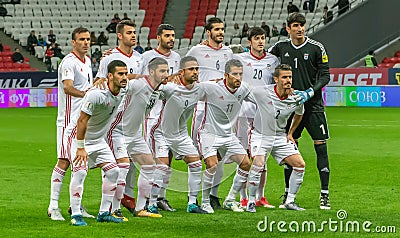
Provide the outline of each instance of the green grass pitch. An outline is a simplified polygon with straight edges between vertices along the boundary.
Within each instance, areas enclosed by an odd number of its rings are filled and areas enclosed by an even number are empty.
[[[331,138],[328,145],[331,170],[330,194],[332,211],[319,211],[319,182],[314,151],[310,137],[305,132],[300,142],[300,149],[307,164],[304,182],[297,197],[297,202],[308,210],[299,212],[276,209],[259,208],[255,214],[243,213],[237,214],[227,211],[218,211],[214,214],[206,215],[186,214],[187,193],[168,190],[167,196],[171,204],[179,210],[174,213],[161,212],[164,217],[160,219],[136,218],[124,211],[130,221],[122,224],[99,224],[93,219],[86,219],[88,227],[71,227],[67,213],[68,201],[69,171],[65,178],[60,200],[60,207],[67,221],[61,222],[51,221],[46,214],[49,201],[50,179],[51,173],[56,161],[56,128],[55,123],[57,108],[29,108],[27,109],[0,109],[0,237],[278,237],[309,236],[342,237],[398,237],[400,229],[399,157],[400,108],[326,108]],[[91,213],[97,214],[101,196],[101,186],[100,169],[90,170],[86,180],[83,202]],[[266,188],[266,196],[272,204],[279,205],[280,201],[279,197],[283,192],[283,170],[271,158],[268,162],[268,180]],[[325,224],[322,233],[302,232],[301,225],[306,221],[314,221],[319,229],[322,222],[337,222],[337,232],[330,231],[329,224]],[[346,232],[346,223],[358,221],[360,226],[367,221],[371,222],[371,233]],[[396,226],[396,234],[373,232],[376,226]],[[257,223],[266,219],[275,223],[264,232],[257,230]],[[220,197],[226,196],[232,180],[232,175],[220,186]],[[300,225],[299,232],[289,231],[285,232],[279,231],[277,224],[280,220],[286,222],[282,229],[296,228],[296,223]],[[340,220],[337,216],[338,210],[346,210],[347,218]],[[174,167],[184,171],[184,163],[180,161],[173,161]],[[177,178],[172,177],[171,188],[186,188],[186,184],[179,185],[174,184]],[[335,229],[335,224],[331,224],[331,229]],[[260,228],[265,227],[260,222]]]

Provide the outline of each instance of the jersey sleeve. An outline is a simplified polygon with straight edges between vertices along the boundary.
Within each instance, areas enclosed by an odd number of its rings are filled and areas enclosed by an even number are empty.
[[[71,80],[74,81],[75,75],[74,66],[73,68],[73,63],[70,61],[66,61],[68,62],[64,62],[61,69],[61,81],[67,80]]]
[[[328,84],[330,80],[329,63],[327,52],[322,44],[320,44],[318,49],[317,52],[317,65],[318,71],[317,80],[314,86],[313,85],[313,90],[316,91],[320,90],[323,87]]]
[[[82,102],[81,111],[87,113],[85,114],[91,115],[93,114],[94,106],[97,102],[98,101],[98,97],[96,91],[98,90],[89,90],[84,97]]]

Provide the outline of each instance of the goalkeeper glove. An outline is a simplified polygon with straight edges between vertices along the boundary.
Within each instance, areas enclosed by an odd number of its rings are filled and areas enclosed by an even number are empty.
[[[300,91],[296,90],[294,92],[294,97],[297,103],[301,105],[302,104],[303,104],[307,101],[312,97],[314,96],[314,90],[311,88],[308,89],[304,91]]]

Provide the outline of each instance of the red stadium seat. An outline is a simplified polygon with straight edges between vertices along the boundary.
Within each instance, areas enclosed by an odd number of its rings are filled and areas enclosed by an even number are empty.
[[[390,58],[389,57],[385,57],[382,61],[382,63],[389,63],[390,62]]]
[[[3,45],[3,48],[4,52],[10,52],[11,50],[10,46],[6,45]]]
[[[398,51],[396,51],[394,55],[394,57],[400,57],[400,50]]]

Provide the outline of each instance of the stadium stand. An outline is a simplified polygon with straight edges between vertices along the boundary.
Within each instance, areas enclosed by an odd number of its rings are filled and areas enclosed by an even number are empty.
[[[29,63],[29,59],[26,57],[24,57],[24,63],[13,63],[12,58],[11,58],[14,52],[12,52],[10,47],[7,45],[3,45],[3,52],[0,52],[0,72],[4,72],[23,71],[37,71],[37,68],[31,68],[30,64]]]
[[[154,48],[157,26],[162,22],[168,2],[167,0],[134,0],[130,1],[116,0],[22,0],[20,4],[11,4],[5,5],[9,14],[13,16],[5,18],[3,30],[22,46],[26,46],[27,37],[31,30],[35,30],[37,35],[47,36],[49,29],[53,29],[57,37],[57,42],[61,47],[64,54],[71,50],[70,41],[70,32],[75,28],[81,25],[87,26],[92,31],[98,33],[104,31],[115,13],[122,15],[126,12],[135,22],[138,34],[138,40],[144,45],[149,41]],[[337,0],[317,0],[314,12],[303,11],[301,7],[306,0],[249,0],[245,1],[239,0],[192,0],[185,28],[183,39],[176,39],[176,50],[182,50],[198,43],[204,38],[204,24],[209,17],[215,16],[223,19],[226,24],[225,40],[233,44],[246,44],[246,38],[232,38],[234,31],[233,27],[236,22],[241,28],[245,22],[250,26],[260,26],[264,20],[271,29],[274,24],[279,28],[288,16],[286,7],[289,1],[293,1],[305,15],[308,22],[308,27],[315,25],[312,32],[325,25],[316,23],[322,22],[322,10],[325,5],[332,6]],[[117,43],[117,38],[115,34],[109,34],[109,47],[115,47]],[[278,36],[270,38],[268,44],[271,45],[282,38]],[[353,7],[363,1],[357,0],[351,3]],[[36,56],[41,59],[43,53],[39,50]]]

